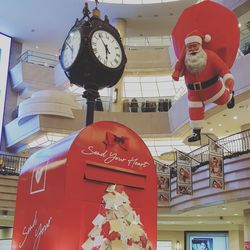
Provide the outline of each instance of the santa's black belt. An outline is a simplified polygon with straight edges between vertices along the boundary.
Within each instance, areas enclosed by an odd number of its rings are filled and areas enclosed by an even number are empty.
[[[206,81],[193,83],[191,84],[186,84],[187,88],[191,90],[201,90],[206,88],[212,85],[218,81],[219,77],[218,75]]]

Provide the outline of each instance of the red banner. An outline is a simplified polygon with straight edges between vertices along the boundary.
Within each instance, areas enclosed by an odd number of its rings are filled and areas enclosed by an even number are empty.
[[[210,187],[216,188],[219,189],[224,189],[224,167],[223,154],[223,150],[221,146],[213,140],[209,139],[209,162],[210,182]]]
[[[159,162],[155,162],[156,166],[158,179],[157,187],[158,193],[158,206],[164,206],[168,205],[170,200],[171,200],[171,168],[167,165]]]
[[[250,241],[246,242],[244,242],[244,250],[250,250]]]
[[[190,157],[188,155],[177,150],[177,158],[176,156],[177,162],[177,194],[183,194],[192,195],[193,193],[192,173],[192,161]]]

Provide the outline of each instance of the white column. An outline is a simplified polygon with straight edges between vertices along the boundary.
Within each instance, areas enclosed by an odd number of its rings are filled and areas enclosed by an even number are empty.
[[[120,80],[113,88],[113,89],[112,93],[116,87],[117,91],[117,103],[113,103],[111,111],[116,112],[122,112],[122,105],[123,87],[123,75]],[[117,18],[117,19],[112,20],[112,25],[117,29],[119,33],[123,44],[125,43],[126,33],[126,20],[121,18]]]

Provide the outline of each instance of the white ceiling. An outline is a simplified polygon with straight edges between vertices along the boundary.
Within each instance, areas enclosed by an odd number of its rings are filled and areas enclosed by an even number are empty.
[[[25,0],[1,0],[0,17],[0,32],[4,33],[23,43],[24,49],[28,49],[35,50],[37,45],[39,48],[38,50],[45,53],[58,54],[67,33],[77,18],[81,19],[84,2],[88,2],[91,11],[95,6],[94,1],[70,0],[45,0],[41,1]],[[197,2],[197,0],[177,0],[169,3],[147,4],[118,4],[100,3],[99,6],[103,17],[106,13],[111,21],[117,18],[121,18],[125,19],[127,24],[126,33],[126,37],[147,36],[162,36],[169,35],[183,9]],[[245,2],[250,2],[249,0],[214,0],[223,4],[228,7],[233,9],[241,5]],[[246,9],[240,11],[247,12]]]
[[[30,48],[34,50],[37,44],[40,51],[54,54],[58,52],[69,30],[77,18],[81,19],[83,6],[86,1],[78,0],[45,0],[41,1],[25,0],[22,1],[18,0],[1,0],[0,17],[0,32],[4,33],[13,37],[19,41],[24,43],[24,47]],[[170,33],[182,10],[196,2],[196,0],[183,0],[168,3],[150,4],[143,5],[137,4],[127,5],[100,3],[99,8],[103,17],[106,13],[111,21],[117,18],[124,18],[127,22],[127,37],[144,35],[145,36],[165,35]],[[94,2],[89,2],[89,7],[91,11],[95,6]]]

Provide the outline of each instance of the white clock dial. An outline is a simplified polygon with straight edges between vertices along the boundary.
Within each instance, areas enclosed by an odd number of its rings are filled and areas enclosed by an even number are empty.
[[[103,30],[98,30],[93,33],[93,34],[91,38],[91,46],[94,54],[99,61],[104,65],[109,68],[115,68],[119,67],[122,61],[122,51],[120,46],[118,42],[114,36],[110,34],[110,33]]]
[[[63,65],[65,68],[69,68],[74,62],[78,54],[80,48],[81,40],[81,34],[79,30],[74,30],[70,32],[64,43],[63,49],[61,55],[61,61]]]

